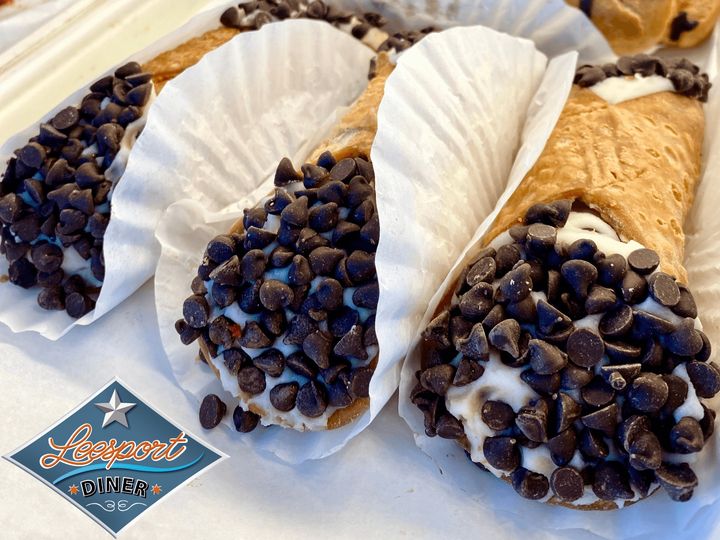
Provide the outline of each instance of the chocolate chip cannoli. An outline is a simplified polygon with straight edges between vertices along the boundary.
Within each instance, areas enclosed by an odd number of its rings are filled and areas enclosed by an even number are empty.
[[[676,47],[692,47],[698,45],[709,36],[720,14],[720,3],[715,0],[655,0],[651,1],[587,0],[565,0],[569,4],[582,10],[605,36],[617,54],[630,54],[647,51],[660,44]]]
[[[8,280],[14,285],[38,291],[37,302],[45,310],[64,310],[73,318],[82,317],[94,308],[104,278],[103,239],[110,216],[113,189],[124,171],[130,150],[145,123],[147,112],[155,94],[151,77],[136,62],[130,62],[92,84],[80,103],[65,107],[40,125],[37,133],[8,160],[0,185],[0,222],[2,226],[0,251],[8,261]]]
[[[585,510],[618,508],[647,497],[661,486],[674,501],[689,500],[698,481],[692,465],[713,431],[715,413],[706,402],[720,390],[720,371],[711,358],[711,345],[702,330],[683,264],[685,238],[683,228],[699,180],[704,129],[703,106],[709,86],[708,79],[686,60],[667,65],[657,58],[622,58],[615,66],[581,66],[564,109],[538,161],[507,200],[453,287],[449,289],[423,334],[422,358],[411,400],[424,413],[426,434],[455,440],[465,448],[472,461],[511,484],[522,497]]]
[[[281,159],[275,174],[275,191],[256,206],[248,209],[230,231],[211,240],[191,286],[193,294],[183,302],[183,317],[175,325],[184,345],[199,341],[200,356],[240,401],[232,416],[238,432],[252,431],[259,422],[303,431],[332,429],[347,425],[369,407],[369,385],[377,361],[378,349],[374,323],[379,294],[374,258],[379,236],[379,222],[375,202],[374,174],[369,156],[376,129],[376,117],[385,82],[393,67],[386,54],[380,53],[367,88],[298,173],[288,158]],[[205,398],[200,410],[200,422],[207,428],[217,425],[225,412],[215,397]]]

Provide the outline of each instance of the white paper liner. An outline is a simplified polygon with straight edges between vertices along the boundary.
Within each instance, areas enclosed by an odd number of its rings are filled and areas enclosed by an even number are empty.
[[[454,284],[462,270],[471,259],[475,244],[487,231],[504,203],[534,163],[545,144],[568,95],[572,74],[572,65],[561,66],[562,58],[551,62],[540,92],[548,98],[535,117],[530,113],[524,136],[524,144],[513,167],[508,186],[495,209],[482,223],[429,304],[403,367],[400,386],[399,412],[411,427],[417,444],[433,459],[451,485],[468,493],[468,506],[458,511],[487,513],[490,519],[504,518],[546,530],[583,529],[604,538],[621,538],[672,530],[681,530],[694,519],[700,519],[702,509],[718,501],[720,478],[720,451],[715,436],[705,447],[693,467],[700,481],[692,499],[685,503],[675,503],[662,491],[630,507],[610,512],[573,510],[526,500],[515,493],[511,486],[476,468],[466,457],[463,449],[456,442],[425,436],[422,414],[409,400],[420,358],[420,332],[430,321],[446,290]],[[704,152],[703,177],[687,227],[688,235],[686,264],[690,277],[690,287],[695,296],[704,329],[713,344],[720,344],[720,287],[717,278],[720,267],[720,217],[716,211],[720,201],[720,141],[716,119],[720,113],[720,93],[712,93],[706,108],[707,125]],[[395,156],[399,163],[407,159],[425,160],[439,151],[438,147],[425,146],[422,153],[411,156]],[[714,52],[708,56],[708,72],[716,74],[718,65],[717,37],[714,37]],[[419,129],[425,119],[412,118],[395,127],[411,131]],[[450,114],[442,114],[443,108],[436,108],[432,115],[435,122],[449,124],[455,121]],[[415,93],[414,87],[405,87],[404,93]],[[720,400],[716,397],[711,403],[716,406]],[[491,185],[488,189],[492,194],[495,187]],[[531,126],[537,121],[543,125]],[[454,159],[466,157],[459,154]]]
[[[71,6],[77,0],[15,0],[10,4],[0,7],[0,54],[12,47],[37,30],[44,24]]]

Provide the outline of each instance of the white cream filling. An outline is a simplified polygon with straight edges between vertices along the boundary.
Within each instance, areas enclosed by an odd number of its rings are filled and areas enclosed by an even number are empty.
[[[329,418],[337,411],[338,407],[328,406],[321,416],[314,418],[306,417],[295,407],[289,412],[277,411],[270,401],[269,392],[278,384],[295,381],[301,386],[309,380],[293,372],[287,366],[279,377],[271,377],[265,373],[266,387],[262,393],[251,396],[241,390],[238,384],[237,377],[231,374],[224,363],[222,352],[223,348],[219,347],[217,356],[212,359],[212,364],[220,371],[223,388],[237,398],[241,406],[246,410],[253,406],[266,412],[260,419],[263,426],[278,425],[300,431],[316,431],[326,429]],[[213,303],[211,296],[213,281],[204,282],[208,292],[206,296],[212,308],[211,319],[223,315],[243,327],[247,322],[259,320],[259,314],[255,315],[245,313],[236,302],[225,308],[220,308]],[[348,287],[343,290],[343,304],[358,312],[362,324],[372,315],[373,310],[357,307],[351,299],[356,287]],[[287,331],[275,339],[271,347],[280,350],[286,358],[291,354],[302,350],[301,346],[284,344],[283,339],[287,336]],[[282,268],[267,268],[261,279],[275,279],[287,283],[289,265]],[[352,368],[367,366],[378,353],[378,346],[366,347],[367,359],[363,360],[353,358],[349,359]],[[268,214],[267,219],[262,228],[274,233],[278,231],[280,224],[280,216]],[[242,347],[243,351],[254,359],[268,349],[253,349]],[[296,182],[286,187],[287,191],[293,193],[304,188],[303,182]],[[309,294],[314,292],[323,277],[318,275],[311,281]],[[276,240],[262,250],[268,257],[279,244]],[[285,312],[287,323],[297,314],[286,308]],[[319,330],[328,331],[327,321],[321,321],[318,325]],[[349,210],[341,208],[339,214],[341,219],[347,217]],[[257,206],[262,208],[271,197],[266,197]],[[320,205],[322,201],[317,201],[313,206]]]
[[[656,93],[667,91],[674,91],[674,87],[670,79],[659,75],[643,76],[640,73],[633,76],[619,77],[609,77],[598,83],[589,87],[590,90],[610,104],[616,104]]]
[[[503,365],[498,353],[492,350],[488,361],[481,364],[486,369],[480,378],[465,386],[451,386],[446,394],[445,401],[448,411],[462,422],[470,447],[471,461],[482,464],[498,477],[509,474],[492,467],[484,456],[483,445],[486,438],[497,434],[483,422],[480,413],[483,405],[487,400],[502,401],[510,405],[515,412],[539,395],[520,379],[521,370]],[[637,242],[621,240],[611,226],[593,213],[572,211],[564,227],[557,229],[557,245],[567,246],[579,239],[591,239],[606,256],[619,254],[626,258],[631,252],[644,247]],[[521,466],[531,471],[542,474],[548,478],[557,467],[552,461],[548,447],[544,444],[534,449],[520,446]],[[688,376],[684,365],[680,365],[672,372],[688,382],[688,393],[684,402],[675,412],[676,421],[685,416],[690,416],[698,420],[703,418],[703,409]],[[649,297],[636,307],[678,324],[681,319],[668,308],[661,305]],[[589,328],[598,333],[598,324],[602,315],[595,314],[573,322],[576,328]],[[667,454],[662,455],[665,461],[693,463],[698,454]],[[572,504],[577,505],[591,504],[598,500],[591,486],[585,486],[584,495]],[[514,242],[507,231],[494,239],[489,245],[495,249]],[[570,465],[580,470],[585,462],[577,450]],[[639,492],[631,499],[614,501],[619,508],[640,498]],[[534,304],[547,297],[541,292],[532,292]],[[610,362],[605,355],[596,367],[596,374],[601,366]],[[578,401],[577,392],[561,390]],[[543,501],[549,500],[553,494],[551,489]],[[493,281],[493,289],[497,289],[500,280]],[[459,353],[452,363],[458,363],[461,357]],[[614,448],[609,444],[612,456]],[[453,304],[457,303],[457,299],[453,297]],[[700,328],[698,319],[695,326]],[[613,443],[606,438],[606,442]]]

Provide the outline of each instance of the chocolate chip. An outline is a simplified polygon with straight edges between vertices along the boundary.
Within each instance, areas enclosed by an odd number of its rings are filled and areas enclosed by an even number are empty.
[[[584,482],[582,476],[574,469],[570,467],[561,467],[553,471],[550,480],[550,484],[553,492],[560,500],[571,502],[576,500],[583,496],[584,492]]]
[[[590,87],[608,78],[601,66],[581,66],[577,71],[574,79],[574,83],[581,87]]]
[[[603,408],[589,414],[582,416],[581,420],[586,427],[602,432],[609,437],[613,437],[614,435],[620,413],[619,409],[616,403],[611,403],[611,404]]]
[[[275,348],[271,348],[264,351],[252,360],[254,365],[268,375],[272,377],[279,377],[283,372],[285,364],[285,358],[281,351]]]
[[[284,189],[277,189],[276,187],[274,195],[265,202],[264,209],[268,214],[275,215],[280,215],[283,210],[295,200],[295,197]]]
[[[652,250],[644,248],[633,251],[630,255],[629,254],[627,261],[631,268],[640,274],[649,274],[656,269],[660,262],[658,254]]]
[[[528,349],[531,366],[535,372],[542,375],[546,375],[558,372],[567,364],[568,356],[556,347],[544,341],[536,339],[532,339],[529,343]]]
[[[302,176],[298,174],[289,158],[285,157],[279,163],[275,173],[274,182],[275,186],[285,186],[293,182],[297,182],[302,180]]]
[[[96,133],[96,138],[99,154],[109,154],[114,157],[120,149],[120,145],[124,134],[124,129],[119,124],[109,123],[99,127]]]
[[[94,309],[95,303],[92,299],[78,292],[67,295],[65,303],[68,315],[75,318],[80,318]]]
[[[460,421],[450,414],[444,414],[436,421],[436,434],[442,438],[453,440],[461,438],[464,434],[463,427]]]
[[[581,453],[587,460],[593,461],[606,458],[609,454],[609,449],[601,434],[592,430],[585,428],[580,433],[578,440],[578,447]]]
[[[486,437],[483,442],[483,453],[485,458],[492,467],[499,470],[510,472],[515,470],[521,464],[521,457],[516,438],[505,436],[498,436],[496,437]]]
[[[692,496],[693,490],[698,484],[698,480],[695,474],[687,463],[672,464],[670,463],[664,463],[655,473],[656,479],[674,501],[687,501]]]
[[[560,375],[556,373],[549,375],[541,375],[536,373],[531,369],[526,369],[520,374],[520,378],[529,386],[534,390],[540,394],[549,395],[556,393],[560,387]]]
[[[265,308],[271,311],[276,311],[288,306],[293,301],[293,291],[289,286],[277,280],[266,280],[260,288],[260,301]]]
[[[547,447],[550,452],[552,461],[557,465],[562,467],[568,464],[574,457],[577,445],[577,437],[574,429],[571,427],[548,440]]]
[[[295,406],[300,384],[293,382],[279,384],[272,388],[269,394],[269,398],[272,405],[278,410],[284,412],[291,411]]]
[[[604,314],[601,319],[598,326],[600,333],[603,337],[621,337],[628,333],[632,327],[633,323],[633,309],[624,303],[616,308]]]
[[[691,417],[684,417],[670,430],[670,441],[673,451],[682,454],[686,454],[698,452],[703,448],[705,442],[702,429],[698,421]]]
[[[364,361],[368,356],[367,351],[363,344],[363,329],[361,325],[356,324],[339,340],[333,349],[333,351],[336,355],[349,358],[356,358]]]
[[[7,224],[13,223],[20,215],[22,208],[22,202],[19,196],[14,193],[10,193],[0,198],[0,220]]]
[[[238,372],[243,365],[248,365],[252,360],[248,354],[240,348],[228,348],[222,352],[224,363],[229,372],[236,377]]]
[[[674,313],[682,317],[696,318],[698,314],[696,304],[692,294],[684,285],[679,285],[680,295],[680,300],[676,305],[671,308]]]
[[[269,260],[270,261],[270,265],[276,268],[281,268],[286,266],[291,263],[292,260],[295,255],[294,251],[288,249],[282,246],[278,246],[271,252]]]
[[[684,379],[676,375],[670,374],[666,374],[662,376],[669,388],[668,398],[663,408],[663,412],[671,413],[684,403],[688,393],[688,384]]]
[[[481,323],[476,323],[467,338],[457,340],[457,350],[464,356],[474,360],[487,360],[489,356],[489,351],[487,338],[483,327]]]
[[[256,321],[249,321],[245,326],[242,337],[240,340],[240,345],[246,348],[255,349],[264,348],[270,346],[272,342]]]
[[[521,254],[518,248],[512,244],[507,244],[498,248],[495,256],[496,270],[496,278],[502,277],[515,266],[515,265],[521,258]]]
[[[459,387],[467,385],[481,377],[484,372],[484,367],[477,362],[466,357],[462,357],[458,365],[452,384]]]
[[[693,319],[685,318],[682,322],[678,324],[674,332],[665,337],[663,341],[664,345],[670,352],[679,356],[693,356],[701,351],[704,345],[701,335],[695,328],[695,323]]]
[[[696,393],[699,397],[706,398],[713,398],[720,390],[720,372],[714,362],[705,363],[694,361],[686,364],[687,371]]]
[[[698,330],[698,334],[699,333],[703,342],[703,346],[701,350],[695,355],[696,359],[697,360],[702,362],[706,361],[710,358],[712,351],[712,346],[706,334]]]
[[[243,278],[240,261],[237,255],[234,256],[220,264],[213,270],[209,273],[209,278],[220,285],[227,285],[236,286],[241,285]]]
[[[594,241],[587,239],[578,239],[568,246],[567,253],[568,258],[573,259],[580,259],[592,262],[597,254],[597,246]]]
[[[620,292],[623,299],[627,304],[635,304],[639,303],[647,297],[647,282],[644,277],[629,269],[621,282]]]
[[[233,421],[235,428],[238,432],[245,433],[253,431],[257,426],[260,420],[259,415],[250,411],[244,411],[238,404],[233,412]]]
[[[49,310],[61,310],[65,309],[64,292],[62,288],[58,286],[53,286],[51,287],[43,288],[38,295],[37,300],[39,306],[44,309]]]
[[[365,200],[371,198],[374,194],[374,190],[362,176],[355,176],[349,181],[348,188],[346,195],[346,200],[347,206],[352,207],[357,206]]]
[[[244,248],[248,250],[258,249],[262,249],[268,246],[276,240],[277,234],[267,230],[253,226],[250,226],[246,231],[244,242]]]
[[[573,291],[576,297],[583,299],[587,298],[589,289],[593,282],[597,281],[598,273],[594,265],[586,261],[577,259],[568,261],[562,264],[561,269],[561,273],[563,277]]]
[[[350,390],[352,395],[357,398],[367,398],[369,395],[369,387],[371,379],[373,375],[373,370],[368,367],[360,367],[352,371],[350,377]]]
[[[134,106],[141,107],[145,105],[148,101],[152,92],[152,83],[145,83],[137,86],[128,91],[125,98],[127,103]]]
[[[345,184],[339,181],[331,181],[319,187],[317,193],[318,199],[324,203],[330,204],[330,202],[339,206],[343,205],[348,188]]]
[[[209,306],[204,296],[199,295],[195,295],[185,299],[183,306],[183,316],[187,323],[193,328],[202,328],[207,326],[210,310]]]
[[[557,230],[552,226],[540,223],[534,223],[528,227],[525,244],[527,250],[533,255],[540,256],[552,249],[555,244],[557,236]]]
[[[325,412],[327,405],[326,392],[322,385],[315,381],[309,381],[300,388],[297,394],[296,401],[296,405],[299,411],[304,415],[308,417],[315,418],[320,416]]]
[[[547,494],[549,490],[549,484],[548,480],[544,475],[530,471],[522,467],[518,467],[511,475],[512,485],[516,492],[525,498],[533,500],[538,500],[544,498]]]
[[[547,335],[551,334],[557,330],[567,328],[572,322],[570,318],[542,299],[538,301],[536,308],[538,320],[538,327],[541,333]]]
[[[668,274],[661,272],[657,272],[648,277],[648,284],[650,295],[655,301],[664,306],[671,307],[677,304],[680,300],[680,291],[674,279]]]
[[[496,268],[495,260],[492,257],[488,256],[480,259],[473,265],[467,274],[465,280],[467,284],[471,287],[475,286],[477,283],[484,282],[490,283],[494,280]]]
[[[485,331],[488,332],[494,328],[498,324],[505,319],[505,311],[502,305],[496,304],[487,314],[482,320],[483,327],[487,330]]]
[[[585,302],[585,309],[588,314],[593,314],[604,313],[616,305],[617,298],[613,290],[597,285],[593,285],[590,290],[588,297]]]
[[[253,365],[242,367],[238,372],[237,376],[238,384],[241,390],[252,395],[262,394],[266,387],[265,373]]]
[[[569,216],[572,204],[572,200],[562,200],[547,204],[537,204],[530,207],[526,213],[525,220],[525,224],[538,223],[542,223],[556,227],[561,227],[565,225]]]
[[[502,431],[513,426],[516,416],[511,406],[504,402],[500,401],[488,400],[483,405],[481,409],[481,417],[484,423],[493,430],[498,431]]]
[[[621,391],[625,389],[630,382],[640,374],[642,366],[638,363],[631,363],[633,364],[614,365],[600,366],[600,374],[603,378],[611,387],[617,391]]]
[[[352,299],[353,303],[358,307],[376,310],[379,299],[379,285],[377,281],[369,284],[360,286],[353,292]]]
[[[339,338],[349,332],[353,326],[359,323],[359,316],[358,312],[346,306],[343,306],[329,316],[328,327],[332,335]]]
[[[204,429],[211,429],[215,427],[219,424],[226,413],[226,405],[216,394],[209,394],[204,397],[199,410],[199,421]]]
[[[344,257],[344,253],[341,249],[326,247],[318,247],[311,252],[309,256],[309,260],[311,268],[315,274],[322,275],[331,275],[339,261]],[[373,261],[373,272],[374,270],[374,259]]]
[[[480,282],[463,295],[459,303],[459,308],[461,312],[468,320],[475,321],[480,321],[489,313],[493,306],[493,295],[494,293],[492,285],[488,283]]]
[[[571,396],[561,391],[557,396],[555,404],[556,405],[555,416],[556,423],[554,433],[561,433],[570,427],[581,416],[581,405],[576,402]]]
[[[590,382],[581,388],[581,396],[584,402],[594,407],[602,407],[608,404],[615,396],[615,390],[609,385],[599,376],[595,376]]]
[[[443,364],[434,366],[422,372],[420,379],[420,383],[427,389],[440,396],[444,396],[451,384],[455,374],[455,368],[448,364]]]
[[[330,353],[332,349],[332,338],[328,333],[318,330],[307,336],[303,342],[303,352],[321,368],[328,368],[330,365]]]
[[[18,157],[20,161],[27,166],[34,169],[38,169],[41,167],[46,156],[45,148],[41,144],[34,142],[29,143],[19,150]]]
[[[659,335],[669,334],[675,330],[675,325],[670,322],[649,312],[638,310],[634,312],[633,331],[633,337],[650,338]]]
[[[227,348],[231,347],[235,338],[239,336],[241,332],[239,326],[223,315],[217,317],[210,323],[209,330],[209,337],[211,341],[217,345],[221,345]]]
[[[660,410],[667,400],[669,391],[668,386],[661,376],[650,373],[645,373],[635,379],[630,388],[628,396],[630,404],[637,410],[647,412],[656,412]]]
[[[532,289],[532,281],[530,277],[530,264],[523,264],[505,274],[500,280],[497,288],[496,295],[497,300],[501,302],[518,302],[529,296]]]
[[[371,279],[375,276],[375,255],[361,250],[356,250],[349,255],[346,262],[348,274],[354,284],[359,284]]]
[[[348,182],[352,178],[355,176],[357,169],[355,161],[351,158],[345,158],[335,164],[330,171],[330,179],[334,181]]]
[[[602,358],[605,351],[604,342],[599,336],[589,329],[582,328],[574,331],[569,337],[567,341],[567,354],[570,360],[579,367],[589,368],[595,366]]]
[[[330,151],[325,151],[317,158],[316,164],[328,170],[332,168],[336,164],[336,160]],[[317,0],[311,4],[318,4],[325,6],[321,1]],[[310,5],[308,8],[308,14],[310,11]],[[321,15],[323,16],[318,18],[322,18],[326,15]]]
[[[520,430],[529,440],[537,442],[545,442],[547,438],[548,407],[544,400],[535,400],[528,405],[521,408],[518,412],[515,422],[517,426]]]
[[[55,271],[62,265],[63,259],[63,253],[61,248],[53,244],[45,243],[34,245],[31,250],[31,256],[34,266],[41,272],[50,273]]]
[[[519,323],[513,319],[505,319],[494,326],[488,335],[489,342],[496,348],[507,353],[516,358],[520,356],[519,342],[521,330]]]
[[[630,487],[628,474],[625,468],[617,461],[605,461],[598,464],[595,469],[594,480],[592,486],[593,491],[598,498],[605,500],[630,499],[634,497],[634,493]]]
[[[214,262],[219,264],[231,258],[235,253],[235,243],[232,237],[225,235],[220,235],[212,239],[207,247],[207,256]]]

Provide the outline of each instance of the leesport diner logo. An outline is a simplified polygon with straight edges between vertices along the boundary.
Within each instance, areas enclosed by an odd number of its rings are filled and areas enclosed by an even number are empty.
[[[147,404],[118,380],[114,379],[57,423],[17,450],[5,457],[45,483],[81,509],[112,534],[116,535],[142,513],[207,468],[227,456],[179,428]]]

